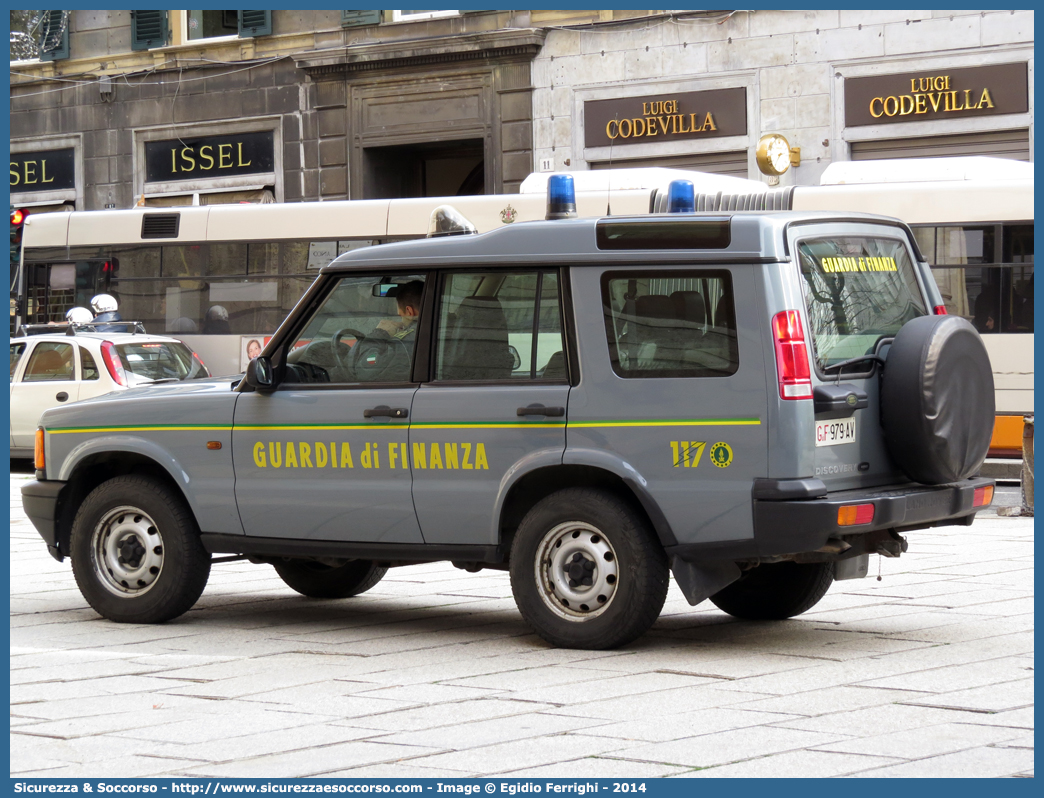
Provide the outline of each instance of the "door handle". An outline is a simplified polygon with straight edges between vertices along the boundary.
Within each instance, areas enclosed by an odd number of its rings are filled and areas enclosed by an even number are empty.
[[[538,404],[533,404],[526,407],[519,407],[517,410],[517,416],[526,416],[530,415],[550,417],[565,417],[565,407],[548,407]]]
[[[60,402],[65,402],[69,397],[67,392],[62,391],[56,394],[56,400]]]
[[[363,414],[365,418],[387,417],[391,418],[407,418],[409,413],[408,408],[392,408],[385,405],[381,405],[374,408],[364,410]]]

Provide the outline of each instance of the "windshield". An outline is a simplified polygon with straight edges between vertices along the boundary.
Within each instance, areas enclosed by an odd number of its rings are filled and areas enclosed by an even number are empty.
[[[177,342],[117,343],[116,348],[127,372],[136,377],[149,381],[174,379],[179,380],[193,379],[209,377],[209,373],[200,360],[183,344]]]
[[[803,279],[802,283],[817,362],[821,368],[874,352],[878,341],[884,337],[893,337],[907,321],[928,313],[906,245],[902,240],[856,236],[804,239],[799,245],[800,266]],[[864,364],[853,367],[855,371],[866,371]]]

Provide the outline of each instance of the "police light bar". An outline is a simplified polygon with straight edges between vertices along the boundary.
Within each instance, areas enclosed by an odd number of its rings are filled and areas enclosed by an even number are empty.
[[[440,205],[433,210],[429,219],[428,238],[456,235],[468,235],[477,233],[477,228],[456,209],[449,205]]]
[[[668,213],[695,213],[695,191],[693,181],[682,179],[670,181],[668,188]]]
[[[547,190],[547,201],[546,220],[553,220],[577,217],[573,176],[566,174],[555,174],[548,177]]]

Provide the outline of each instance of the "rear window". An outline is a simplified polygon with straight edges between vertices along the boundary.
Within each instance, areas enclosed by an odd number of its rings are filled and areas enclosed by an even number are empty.
[[[180,343],[167,342],[117,344],[116,348],[127,371],[140,378],[148,380],[182,380],[209,377],[207,370],[186,346]]]
[[[804,239],[798,245],[802,283],[817,363],[822,368],[874,352],[880,339],[894,336],[905,323],[928,312],[917,280],[914,266],[903,241],[889,238],[846,236]],[[854,371],[866,371],[866,364],[852,366]]]
[[[642,270],[633,272],[608,272],[602,275],[603,310],[612,368],[622,378],[671,378],[718,377],[732,375],[739,369],[733,294],[730,274],[726,271],[671,271],[653,272]]]

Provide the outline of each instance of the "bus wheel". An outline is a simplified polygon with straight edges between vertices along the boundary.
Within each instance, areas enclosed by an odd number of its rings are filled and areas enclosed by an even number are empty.
[[[335,566],[312,560],[281,560],[272,563],[276,571],[286,585],[302,595],[314,598],[344,598],[358,595],[374,587],[386,574],[388,569],[368,560],[355,560]]]
[[[80,508],[73,523],[71,538],[71,556],[74,575],[81,593],[93,609],[108,620],[132,623],[158,623],[180,616],[193,606],[205,588],[210,573],[210,556],[200,542],[198,528],[190,511],[181,498],[162,484],[148,477],[122,476],[105,482],[92,491]]]
[[[628,505],[609,493],[587,487],[559,491],[538,502],[522,520],[511,547],[510,570],[512,590],[519,610],[538,635],[554,645],[566,648],[606,649],[624,645],[641,635],[655,622],[666,599],[669,574],[667,557],[646,522]]]
[[[803,563],[782,562],[760,565],[748,571],[735,582],[709,598],[720,609],[734,617],[751,620],[781,620],[801,614],[819,602],[830,588],[834,575],[834,564],[829,562],[821,563]]]

